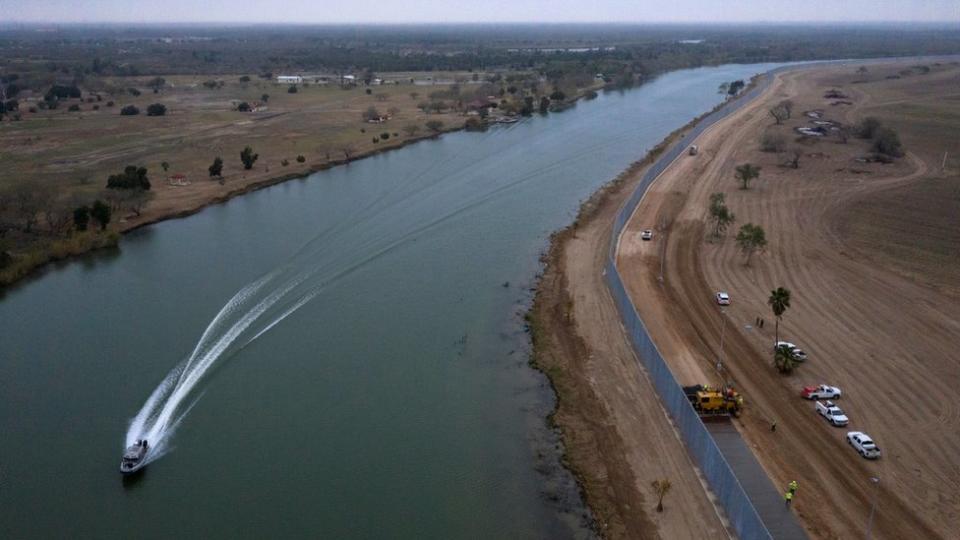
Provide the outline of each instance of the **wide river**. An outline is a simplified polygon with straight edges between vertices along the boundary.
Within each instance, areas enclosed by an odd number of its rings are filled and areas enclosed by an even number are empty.
[[[721,101],[718,85],[776,67],[771,65],[728,65],[674,72],[633,90],[604,94],[567,111],[477,133],[454,133],[246,195],[184,219],[161,223],[126,236],[120,252],[96,254],[49,270],[0,296],[0,538],[231,538],[235,537],[416,538],[557,538],[590,536],[587,514],[570,474],[559,465],[559,441],[545,420],[555,400],[544,377],[528,367],[529,339],[522,320],[550,233],[570,223],[582,201],[674,130]],[[162,455],[137,476],[123,480],[117,468],[125,444],[146,435]]]

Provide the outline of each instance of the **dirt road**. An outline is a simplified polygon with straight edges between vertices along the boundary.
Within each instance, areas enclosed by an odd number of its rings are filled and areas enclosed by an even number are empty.
[[[562,428],[567,464],[580,480],[603,535],[609,538],[726,538],[730,536],[644,371],[640,368],[620,324],[619,315],[600,273],[606,259],[613,219],[620,202],[632,192],[644,169],[640,165],[623,175],[620,182],[594,196],[582,210],[576,224],[555,236],[531,314],[537,365],[549,375],[560,399],[553,420]],[[669,479],[673,485],[664,502],[664,513],[655,512],[657,500],[650,485],[655,479]]]
[[[929,156],[942,155],[943,148],[923,148],[922,137],[913,137],[916,148],[894,164],[859,163],[868,143],[854,139],[803,141],[800,168],[783,167],[781,155],[760,153],[758,143],[766,130],[795,139],[794,127],[811,125],[804,111],[821,110],[825,119],[847,123],[892,101],[886,86],[912,84],[890,76],[865,85],[852,82],[855,67],[811,68],[781,76],[764,96],[699,137],[700,155],[680,158],[651,187],[621,239],[618,267],[648,329],[681,384],[732,380],[746,396],[748,407],[738,427],[777,486],[797,478],[802,486],[794,507],[812,538],[847,538],[863,536],[872,502],[878,501],[874,535],[881,538],[955,538],[960,524],[960,411],[952,390],[960,384],[960,362],[954,353],[960,341],[960,318],[954,282],[935,287],[928,280],[912,279],[893,262],[851,247],[850,220],[862,200],[903,189],[922,190],[945,174]],[[814,413],[813,404],[797,397],[801,386],[823,382],[843,387],[841,405],[852,420],[849,428],[869,432],[884,451],[878,462],[863,461],[843,440],[847,429],[833,428]],[[811,358],[790,376],[779,375],[771,364],[775,325],[766,302],[771,290],[781,285],[792,291],[792,302],[780,328],[780,337],[802,345]],[[723,191],[736,218],[735,230],[714,241],[706,218],[709,194]],[[765,228],[769,246],[747,266],[733,239],[736,228],[751,221]],[[916,78],[917,92],[936,91],[960,73],[947,67]],[[738,190],[733,167],[746,161],[762,165],[762,174],[750,190]],[[794,115],[782,126],[774,126],[767,109],[784,98],[794,101]],[[915,235],[919,243],[938,219],[930,216],[915,227],[883,234]],[[830,105],[823,92],[839,85],[852,104]],[[712,299],[717,290],[730,292],[733,304],[722,312]],[[935,274],[946,262],[931,256],[927,270],[943,281],[954,273]],[[869,68],[873,72],[903,73],[905,65]],[[640,230],[656,228],[654,242],[641,241]],[[948,224],[960,207],[942,204]],[[931,235],[953,243],[951,232]],[[883,245],[885,237],[867,239],[867,244]],[[763,330],[756,327],[757,316],[766,319]],[[878,492],[869,478],[880,478]]]

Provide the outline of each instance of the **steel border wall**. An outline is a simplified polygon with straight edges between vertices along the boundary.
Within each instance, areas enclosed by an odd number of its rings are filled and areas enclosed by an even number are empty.
[[[691,405],[647,331],[628,294],[616,266],[616,253],[619,239],[627,223],[653,181],[688,148],[688,144],[715,123],[746,105],[768,88],[774,74],[798,66],[784,66],[764,73],[756,85],[745,94],[728,102],[701,120],[679,141],[675,143],[646,171],[635,191],[618,212],[613,227],[607,262],[604,270],[605,280],[614,300],[634,350],[650,377],[663,405],[673,420],[689,453],[693,457],[720,503],[738,536],[743,540],[772,540],[772,536],[706,427]]]

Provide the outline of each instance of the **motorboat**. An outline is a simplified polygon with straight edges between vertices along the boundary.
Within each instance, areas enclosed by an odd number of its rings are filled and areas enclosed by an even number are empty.
[[[137,440],[135,444],[128,447],[125,451],[123,455],[120,468],[120,472],[125,475],[134,473],[143,468],[146,464],[146,457],[149,451],[148,441],[145,439]]]

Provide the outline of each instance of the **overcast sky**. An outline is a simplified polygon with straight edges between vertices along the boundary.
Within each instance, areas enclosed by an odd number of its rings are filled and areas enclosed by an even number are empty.
[[[960,22],[960,0],[540,0],[287,0],[279,2],[244,0],[0,0],[3,17],[6,21],[43,22],[251,22],[331,23],[492,22],[734,22],[773,21],[862,22],[893,21]]]

